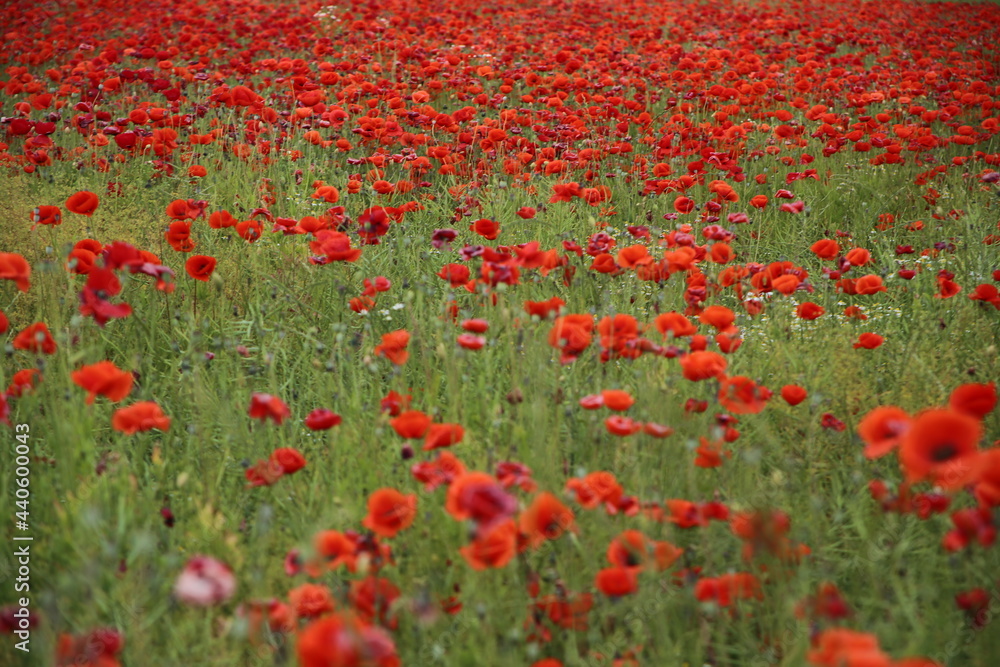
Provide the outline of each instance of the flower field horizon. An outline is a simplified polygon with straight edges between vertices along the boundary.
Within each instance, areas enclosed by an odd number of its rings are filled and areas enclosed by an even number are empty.
[[[0,665],[117,666],[994,667],[1000,663],[1000,517],[1000,4],[841,0],[678,2],[674,0],[415,3],[376,1],[168,0],[139,4],[13,1],[0,8],[0,216],[0,423],[5,552],[0,561]]]

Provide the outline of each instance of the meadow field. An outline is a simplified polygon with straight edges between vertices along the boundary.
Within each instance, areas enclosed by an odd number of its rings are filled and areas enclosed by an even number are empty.
[[[996,667],[1000,662],[1000,558],[996,541],[1000,492],[1000,5],[887,1],[465,0],[439,4],[381,1],[163,0],[138,3],[11,0],[0,8],[0,435],[1,439],[0,665],[121,666],[482,667]]]

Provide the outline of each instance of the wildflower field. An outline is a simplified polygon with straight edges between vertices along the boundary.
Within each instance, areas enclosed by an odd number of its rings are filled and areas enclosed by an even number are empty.
[[[130,666],[996,667],[1000,657],[1000,559],[996,540],[1000,502],[1000,5],[886,1],[462,0],[441,4],[383,1],[174,0],[138,3],[10,0],[0,8],[0,393],[0,536],[0,665]]]

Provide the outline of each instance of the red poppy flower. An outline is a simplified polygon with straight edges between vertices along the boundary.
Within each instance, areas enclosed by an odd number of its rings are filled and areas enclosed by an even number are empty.
[[[660,314],[655,318],[654,323],[658,331],[665,337],[669,331],[675,338],[690,336],[697,333],[697,328],[688,318],[681,314],[673,311],[672,312]]]
[[[293,448],[280,448],[273,451],[269,459],[278,465],[282,470],[284,474],[292,474],[305,467],[306,461],[303,455],[297,450]]]
[[[341,232],[329,229],[323,229],[316,232],[314,241],[310,242],[310,249],[316,256],[310,258],[311,263],[321,265],[336,261],[355,262],[362,255],[362,250],[351,248],[351,238]]]
[[[480,319],[467,319],[462,322],[460,326],[465,330],[474,333],[485,333],[489,328],[489,324],[486,320]]]
[[[674,433],[674,429],[668,426],[653,422],[646,422],[643,426],[643,432],[651,437],[660,438],[664,438],[668,437]]]
[[[280,398],[269,394],[255,392],[252,394],[250,406],[248,413],[251,418],[259,419],[263,421],[270,419],[279,425],[287,418],[291,415],[289,408]]]
[[[360,667],[400,667],[400,662],[392,639],[386,631],[376,626],[368,624],[354,616],[335,613],[323,616],[309,623],[299,632],[296,644],[296,651],[300,667],[346,667],[351,664]]]
[[[417,499],[415,495],[405,495],[392,488],[383,488],[374,492],[368,499],[368,513],[363,521],[363,525],[380,536],[390,538],[411,525],[416,515]]]
[[[797,385],[784,385],[781,390],[781,395],[788,405],[795,406],[804,401],[808,395],[807,391],[803,388]]]
[[[396,365],[404,365],[410,355],[406,349],[409,343],[410,335],[405,329],[400,329],[383,335],[381,343],[374,348],[374,354],[378,356],[383,356]]]
[[[34,208],[29,218],[34,225],[38,225],[57,226],[61,224],[61,211],[58,206],[45,205]]]
[[[70,374],[73,382],[88,392],[86,403],[92,404],[98,394],[104,396],[112,402],[122,401],[131,391],[134,379],[132,372],[120,370],[112,361],[102,361],[92,365],[84,366]]]
[[[214,257],[202,255],[193,255],[185,262],[185,268],[189,276],[193,279],[206,282],[209,281],[218,261]]]
[[[309,619],[319,617],[335,609],[334,599],[328,587],[320,584],[305,583],[288,592],[288,599],[295,616],[300,619]]]
[[[453,288],[456,288],[464,285],[469,281],[470,273],[468,266],[461,264],[453,264],[446,264],[436,275],[442,279],[448,281]]]
[[[932,409],[919,414],[911,423],[900,443],[899,458],[909,480],[914,482],[929,478],[937,485],[947,489],[960,488],[976,476],[979,453],[978,445],[983,433],[982,424],[975,418],[953,410],[941,409]]]
[[[887,288],[883,286],[882,278],[876,275],[865,275],[854,281],[853,285],[855,293],[859,295],[868,295],[887,291]]]
[[[171,418],[164,415],[159,405],[151,401],[144,401],[116,410],[112,418],[112,429],[129,435],[154,429],[166,431],[170,428]]]
[[[322,430],[327,430],[336,426],[342,422],[341,416],[327,409],[321,408],[317,408],[310,412],[304,420],[306,427],[313,431]]]
[[[390,421],[390,424],[400,437],[411,439],[415,439],[423,437],[431,427],[432,419],[422,411],[410,411],[404,412]]]
[[[852,346],[856,349],[860,348],[869,349],[875,349],[882,345],[884,338],[877,334],[867,332],[860,334],[857,342]]]
[[[464,434],[464,428],[459,424],[432,424],[427,430],[423,447],[424,452],[445,447],[449,447],[462,441]]]
[[[501,229],[498,222],[488,219],[478,219],[468,228],[487,240],[495,240],[499,235]]]
[[[612,473],[603,471],[587,474],[584,478],[571,478],[566,485],[566,490],[575,493],[577,502],[586,509],[593,509],[603,503],[616,505],[623,495],[623,490]]]
[[[609,416],[605,420],[605,425],[608,432],[614,435],[625,436],[637,433],[642,430],[642,424],[628,417],[620,416]]]
[[[6,393],[8,397],[14,398],[18,398],[34,389],[41,382],[42,378],[40,371],[37,369],[25,369],[15,372]]]
[[[461,334],[456,339],[459,346],[465,349],[472,350],[479,350],[485,345],[487,341],[485,337],[473,335],[474,334]]]
[[[822,239],[813,244],[810,249],[819,259],[830,260],[836,258],[840,251],[840,246],[834,239]]]
[[[807,320],[814,320],[820,317],[826,312],[824,308],[812,302],[806,302],[797,306],[796,310],[796,314],[799,318]]]
[[[686,379],[693,381],[697,381],[721,377],[724,373],[728,364],[724,356],[709,351],[695,351],[680,358],[683,374]]]
[[[547,540],[556,539],[566,531],[575,529],[574,516],[572,511],[564,505],[552,493],[545,492],[538,494],[531,504],[519,517],[519,526],[521,533],[525,535],[529,546],[536,548]]]
[[[634,593],[638,591],[638,582],[634,569],[622,567],[611,567],[600,570],[596,575],[594,584],[597,589],[606,596],[614,598],[621,597]]]
[[[623,412],[629,409],[635,403],[635,399],[626,391],[622,390],[603,390],[601,393],[602,404],[612,410]]]
[[[772,392],[764,386],[757,385],[752,379],[744,376],[735,376],[731,377],[723,377],[720,382],[718,398],[720,405],[731,413],[740,414],[757,414],[765,408],[767,401],[772,397]]]
[[[962,385],[953,390],[949,398],[949,407],[954,410],[974,417],[981,420],[995,408],[998,401],[996,383],[992,382],[987,384],[971,383]]]
[[[68,210],[74,213],[90,217],[98,207],[99,203],[99,198],[95,193],[88,191],[79,191],[68,198],[65,205]]]
[[[398,628],[398,619],[393,613],[397,606],[395,603],[400,596],[400,590],[391,582],[387,579],[374,576],[369,576],[361,580],[351,582],[348,598],[355,611],[363,620],[373,623],[378,623],[393,630]]]
[[[23,329],[13,340],[13,347],[16,349],[25,350],[36,354],[41,353],[50,355],[55,353],[57,346],[46,324],[41,322],[37,322]]]
[[[20,291],[25,292],[30,288],[30,282],[31,266],[22,255],[15,253],[10,253],[0,252],[0,279],[9,280],[14,281],[17,287]]]
[[[517,540],[518,530],[514,519],[507,519],[492,526],[489,530],[478,533],[472,543],[460,549],[460,553],[473,570],[499,569],[507,565],[517,553]]]

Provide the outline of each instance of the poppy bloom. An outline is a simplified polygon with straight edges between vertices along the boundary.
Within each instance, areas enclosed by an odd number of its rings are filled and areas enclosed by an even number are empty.
[[[654,422],[645,422],[642,429],[645,434],[657,438],[664,438],[668,437],[674,433],[674,428]]]
[[[31,391],[41,382],[42,378],[40,371],[36,369],[24,369],[15,373],[7,390],[7,396],[13,398],[18,398],[26,393]]]
[[[699,321],[703,324],[715,327],[717,331],[725,331],[731,328],[735,321],[735,313],[728,308],[721,306],[709,306],[703,310],[699,317]]]
[[[949,407],[954,410],[974,417],[981,420],[995,408],[998,401],[996,383],[992,382],[987,384],[971,383],[962,385],[953,390],[949,399]]]
[[[628,392],[621,390],[603,390],[601,393],[602,404],[612,410],[622,412],[628,410],[634,404],[635,400]]]
[[[526,207],[522,207],[515,212],[520,218],[525,219],[530,219],[534,218],[537,212],[535,208],[524,206]]]
[[[159,405],[151,401],[144,401],[116,410],[112,417],[112,429],[129,435],[154,429],[166,431],[170,428],[171,418],[164,415]]]
[[[519,529],[527,537],[528,543],[531,547],[536,548],[546,540],[556,539],[566,531],[575,529],[574,516],[572,511],[564,505],[551,493],[543,492],[537,496],[532,503],[519,517]]]
[[[807,391],[803,388],[797,385],[790,384],[782,387],[781,391],[781,395],[788,405],[795,406],[804,401],[808,395]]]
[[[288,596],[289,603],[297,618],[304,618],[309,619],[318,617],[335,610],[333,597],[328,587],[320,584],[305,583],[289,591]]]
[[[863,248],[854,248],[845,254],[845,260],[855,267],[864,266],[872,262],[872,258],[870,252]]]
[[[501,229],[498,222],[488,219],[478,219],[469,227],[470,231],[473,231],[487,240],[495,240],[499,235]]]
[[[517,553],[517,525],[513,519],[507,519],[491,527],[488,531],[480,532],[472,543],[460,549],[460,553],[473,570],[499,569],[507,565]]]
[[[806,302],[797,306],[796,310],[796,314],[799,318],[807,320],[814,320],[820,317],[826,312],[824,308],[812,302]]]
[[[34,208],[30,216],[30,220],[36,225],[41,224],[41,225],[56,226],[61,224],[61,211],[58,206],[45,205]]]
[[[470,277],[470,271],[467,265],[451,263],[444,266],[436,275],[442,279],[448,281],[453,288],[461,287],[468,282]]]
[[[610,564],[621,568],[641,570],[647,563],[652,546],[652,542],[641,532],[637,530],[626,530],[613,539],[606,552],[606,558]]]
[[[393,615],[390,619],[390,614],[395,607],[394,603],[400,596],[400,590],[388,579],[374,576],[368,576],[362,580],[351,582],[348,598],[356,613],[367,622],[377,622],[393,630],[398,628],[398,619]]]
[[[468,333],[459,335],[456,340],[459,346],[465,349],[472,350],[479,350],[486,344],[487,340],[485,337],[473,335]]]
[[[416,515],[417,499],[415,495],[405,495],[392,488],[383,488],[374,492],[368,499],[368,513],[363,521],[363,525],[380,536],[390,538],[411,525]]]
[[[305,467],[306,461],[303,455],[297,450],[293,448],[280,448],[273,451],[269,459],[282,468],[283,474],[292,474],[300,470]]]
[[[65,205],[68,210],[74,213],[90,217],[96,210],[99,204],[99,198],[95,193],[88,191],[79,191],[68,198]]]
[[[822,239],[813,244],[810,249],[818,258],[826,260],[831,260],[837,257],[840,251],[840,246],[834,239]]]
[[[737,414],[757,414],[765,408],[767,401],[772,397],[772,392],[764,386],[757,385],[753,380],[744,376],[735,376],[731,377],[723,377],[720,383],[718,398],[720,405],[730,412]]]
[[[131,392],[134,378],[131,372],[121,370],[112,361],[102,361],[92,365],[85,366],[71,373],[71,378],[73,382],[88,392],[86,403],[91,405],[98,394],[104,396],[113,402],[121,401]]]
[[[342,420],[341,416],[327,409],[322,408],[318,408],[311,411],[304,421],[306,427],[313,431],[322,430],[327,430],[340,424]]]
[[[877,334],[867,332],[860,334],[857,342],[853,344],[854,349],[864,348],[865,349],[874,349],[882,345],[884,338]]]
[[[0,279],[9,280],[13,281],[19,290],[25,293],[30,287],[30,282],[31,266],[23,256],[17,253],[10,253],[0,252]]]
[[[883,284],[882,278],[876,275],[865,275],[854,281],[854,291],[860,295],[868,295],[887,291]]]
[[[703,578],[698,580],[694,592],[696,599],[703,602],[713,602],[723,607],[728,607],[737,599],[763,599],[759,581],[753,574],[737,572],[714,578]]]
[[[642,430],[642,424],[628,417],[616,415],[605,419],[605,426],[608,432],[614,435],[625,436],[636,433]]]
[[[594,324],[592,315],[571,314],[556,318],[550,331],[548,340],[550,345],[561,350],[561,362],[566,363],[573,362],[592,342],[592,333]]]
[[[523,304],[524,311],[530,316],[536,316],[542,319],[546,319],[551,315],[558,315],[565,303],[563,300],[557,297],[553,297],[546,301],[525,301]]]
[[[462,322],[460,326],[465,330],[474,333],[485,333],[489,328],[489,324],[486,320],[480,319],[467,319]]]
[[[36,354],[41,353],[50,355],[55,353],[57,346],[46,324],[42,322],[36,322],[22,330],[13,340],[13,347],[16,349],[25,350]]]
[[[814,642],[814,648],[808,652],[807,657],[810,664],[816,667],[840,667],[844,665],[862,665],[874,667],[891,667],[894,663],[888,655],[880,650],[877,638],[873,635],[840,628],[830,628],[823,631]]]
[[[680,358],[684,378],[693,381],[697,381],[720,377],[725,371],[728,364],[724,356],[708,351],[695,351]]]
[[[230,568],[221,562],[209,556],[196,556],[190,559],[175,582],[173,592],[176,599],[185,604],[204,607],[215,605],[227,601],[235,594],[236,580]]]
[[[421,411],[412,410],[405,412],[390,420],[390,424],[400,437],[411,439],[421,438],[427,433],[431,426],[432,421],[431,418]]]
[[[295,647],[300,667],[346,667],[350,665],[369,667],[399,667],[400,663],[393,641],[386,631],[376,626],[370,625],[353,616],[333,613],[323,616],[309,623],[299,633]]]
[[[594,584],[597,589],[606,596],[614,598],[621,597],[637,592],[638,588],[638,581],[634,569],[614,566],[600,570],[596,575]]]
[[[959,488],[972,479],[977,471],[976,464],[979,454],[978,445],[983,433],[982,424],[973,417],[949,409],[932,409],[919,414],[913,421],[900,442],[899,458],[909,481],[914,482],[929,478],[934,483],[946,489]]]
[[[586,509],[594,509],[603,503],[616,505],[623,495],[623,490],[612,473],[604,471],[598,471],[589,474],[582,478],[571,478],[566,485],[566,490],[575,494],[577,503]]]
[[[68,634],[60,634],[55,649],[57,667],[121,667],[117,656],[124,648],[124,639],[117,629],[110,628],[98,628],[84,635],[75,637]],[[27,627],[31,628],[37,626],[37,618],[29,614]],[[13,628],[19,625],[13,621],[10,625],[11,630],[4,628],[6,632],[12,632]],[[4,612],[9,611],[5,607]]]
[[[654,324],[659,332],[665,337],[669,331],[675,338],[693,335],[697,333],[697,328],[688,318],[681,314],[676,312],[671,312],[658,315],[654,320]]]
[[[695,450],[697,455],[693,465],[704,468],[712,468],[721,466],[723,456],[730,457],[731,453],[723,449],[723,440],[710,441],[703,436],[699,438],[699,445]]]
[[[381,343],[374,348],[374,355],[383,356],[396,365],[401,365],[405,364],[408,358],[409,354],[406,349],[410,339],[410,334],[404,329],[400,329],[383,335]]]
[[[344,233],[328,229],[323,229],[316,232],[314,241],[310,241],[310,250],[316,255],[310,258],[312,264],[322,265],[337,261],[355,262],[363,254],[361,249],[351,247],[351,239]]]
[[[193,255],[185,262],[185,268],[189,276],[194,279],[205,282],[209,281],[218,261],[214,257],[202,255]]]
[[[102,327],[111,319],[118,319],[128,317],[132,312],[131,306],[126,303],[112,303],[109,298],[121,293],[121,284],[114,272],[106,268],[92,268],[88,274],[88,278],[80,294],[80,313],[86,316],[92,316],[97,324]]]
[[[250,407],[248,413],[250,417],[265,421],[269,419],[273,420],[276,424],[280,425],[291,413],[288,407],[280,398],[268,394],[256,392],[252,394]]]
[[[423,447],[424,452],[440,448],[449,447],[462,441],[464,434],[464,430],[462,426],[458,424],[432,424],[427,430]]]

